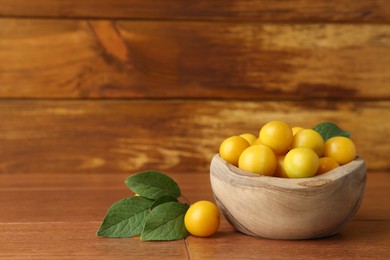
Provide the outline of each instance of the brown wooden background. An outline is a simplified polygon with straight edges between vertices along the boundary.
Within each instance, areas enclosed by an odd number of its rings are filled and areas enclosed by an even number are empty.
[[[78,1],[74,0],[52,1],[0,0],[0,173],[99,173],[132,172],[148,169],[154,169],[169,172],[207,172],[212,155],[217,152],[220,141],[230,135],[248,132],[258,133],[260,126],[271,119],[285,120],[292,125],[311,127],[322,121],[333,121],[351,132],[359,153],[367,162],[369,171],[390,171],[389,151],[390,112],[390,3],[386,0],[357,1],[353,0],[288,1],[236,0],[232,1],[112,0]]]

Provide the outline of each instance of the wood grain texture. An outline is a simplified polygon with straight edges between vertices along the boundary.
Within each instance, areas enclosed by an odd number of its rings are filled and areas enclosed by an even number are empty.
[[[64,0],[60,1],[40,0],[32,2],[24,0],[0,0],[0,16],[74,17],[110,18],[153,19],[248,19],[262,21],[348,21],[359,22],[363,21],[378,22],[389,21],[390,8],[387,0],[380,0],[357,1],[349,0],[327,0],[312,1],[308,0],[300,1],[235,0],[219,1],[206,1],[208,0],[186,2],[171,0],[155,0],[151,1],[137,0],[94,0],[92,5],[89,1]]]
[[[376,170],[388,170],[390,166],[388,161],[389,143],[383,141],[383,137],[387,136],[389,127],[383,119],[390,117],[390,105],[389,101],[375,102],[322,101],[292,102],[271,101],[267,102],[243,101],[191,101],[187,100],[165,101],[126,101],[122,100],[112,101],[105,100],[99,101],[30,101],[0,101],[0,173],[85,173],[130,172],[148,169],[177,172],[207,172],[213,155],[217,152],[221,141],[229,136],[249,132],[257,134],[261,126],[269,121],[277,119],[285,121],[292,125],[299,125],[310,128],[323,121],[332,121],[338,124],[344,129],[350,130],[359,155],[366,160],[369,173]]]
[[[0,19],[0,98],[194,98],[285,99],[319,98],[340,99],[390,99],[390,90],[387,84],[390,80],[390,26],[385,24],[269,24],[224,22],[212,24],[205,22],[106,21],[31,19]]]
[[[359,208],[364,195],[366,180],[366,169],[364,161],[359,158],[328,173],[308,178],[288,179],[265,176],[244,171],[228,163],[217,154],[213,157],[210,167],[210,180],[214,196],[218,206],[228,221],[240,232],[256,237],[275,239],[309,239],[327,237],[339,233],[355,215]]]
[[[124,184],[124,180],[134,172],[130,172],[126,174],[58,174],[49,173],[27,174],[0,174],[0,197],[2,208],[0,212],[0,222],[7,223],[62,222],[81,222],[86,221],[101,222],[106,211],[111,204],[125,197],[134,195]],[[390,196],[390,191],[388,187],[390,182],[390,174],[386,172],[376,172],[368,175],[367,183],[363,201],[361,206],[354,219],[361,221],[380,221],[390,219],[390,208],[387,200]],[[165,172],[178,183],[184,196],[192,203],[201,200],[213,200],[209,174],[196,172],[179,173]]]
[[[386,0],[336,0],[302,1],[234,0],[221,1],[129,0],[60,1],[46,0],[0,0],[0,259],[214,259],[290,259],[294,256],[307,259],[390,258],[390,171],[388,134],[390,126],[386,120],[390,114],[390,2]],[[142,242],[138,239],[103,239],[95,235],[108,207],[120,199],[134,194],[123,184],[126,177],[141,170],[152,169],[164,171],[176,180],[189,201],[213,200],[209,172],[210,161],[224,137],[245,132],[257,134],[261,125],[275,119],[309,128],[322,121],[332,121],[351,132],[359,154],[366,160],[368,171],[366,191],[361,207],[354,218],[340,234],[326,239],[299,241],[285,241],[258,239],[236,232],[223,217],[219,232],[211,238],[203,239],[191,236],[182,241],[151,243]]]
[[[189,251],[191,255],[191,259],[231,259],[235,260],[244,259],[346,259],[388,259],[390,255],[390,223],[387,219],[386,221],[353,221],[339,234],[328,238],[313,240],[272,240],[255,238],[233,231],[230,225],[223,221],[221,225],[220,230],[215,236],[205,239],[190,236],[188,239]]]
[[[95,233],[101,223],[93,222],[62,223],[51,222],[47,223],[28,223],[8,224],[0,223],[0,258],[5,259],[111,259],[188,259],[187,253],[184,240],[166,242],[148,243],[140,241],[139,238],[119,239],[108,239],[96,237]]]
[[[0,204],[2,208],[0,212],[0,223],[28,223],[43,222],[47,223],[54,222],[70,223],[89,222],[100,222],[102,221],[109,206],[123,198],[132,196],[135,194],[128,189],[124,182],[127,177],[137,172],[130,172],[126,174],[57,174],[53,173],[43,174],[0,174]],[[191,203],[202,199],[213,200],[208,174],[203,174],[191,173],[187,174],[173,173],[166,173],[179,184],[182,193]],[[377,215],[376,218],[381,218],[381,215]]]
[[[107,239],[96,237],[95,233],[99,226],[106,210],[110,204],[128,194],[123,182],[127,174],[58,174],[0,174],[0,196],[2,207],[0,213],[0,258],[9,259],[84,259],[88,258],[101,259],[127,259],[136,257],[138,259],[207,259],[251,259],[266,258],[291,259],[292,255],[307,259],[352,258],[364,258],[387,259],[390,255],[390,208],[388,204],[390,193],[390,174],[386,172],[369,174],[364,201],[357,215],[339,235],[324,239],[299,241],[257,239],[234,231],[234,230],[223,217],[218,233],[210,238],[198,238],[191,236],[186,241],[166,242],[141,242],[138,238],[124,239]],[[191,173],[183,174],[168,173],[172,178],[178,182],[184,195],[192,202],[202,199],[213,200],[208,174]],[[35,201],[32,205],[28,205],[28,201]],[[84,208],[89,210],[79,210]]]
[[[186,254],[184,241],[164,242],[141,242],[138,238],[124,239],[109,239],[97,238],[94,232],[100,223],[37,223],[7,224],[0,223],[0,258],[9,259],[84,259],[88,258],[101,259],[127,259],[136,257],[140,259],[191,259],[195,260],[208,259],[290,259],[294,256],[306,259],[346,259],[353,258],[388,259],[390,252],[390,221],[352,221],[341,234],[327,239],[299,241],[287,241],[258,239],[235,232],[223,218],[220,229],[216,235],[210,238],[200,238],[189,236],[188,241],[188,249],[191,258]]]

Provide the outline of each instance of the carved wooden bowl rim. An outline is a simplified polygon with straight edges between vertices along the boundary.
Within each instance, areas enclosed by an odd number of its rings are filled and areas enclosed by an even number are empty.
[[[326,173],[316,176],[305,178],[282,178],[252,173],[241,169],[223,160],[219,154],[215,154],[213,159],[218,161],[226,166],[229,174],[225,176],[230,181],[240,186],[251,188],[259,187],[259,185],[275,186],[276,187],[288,189],[311,189],[326,186],[335,181],[345,178],[354,173],[358,170],[366,171],[365,168],[365,162],[361,157],[357,156],[356,159],[344,165],[342,165]],[[226,173],[211,171],[211,175],[226,174]],[[360,177],[357,173],[355,177]]]

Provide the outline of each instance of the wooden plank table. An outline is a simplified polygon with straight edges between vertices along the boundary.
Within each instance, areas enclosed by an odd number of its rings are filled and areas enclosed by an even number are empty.
[[[252,237],[236,232],[223,217],[218,233],[209,238],[201,238],[190,236],[184,240],[165,242],[142,242],[138,238],[120,239],[110,239],[98,237],[95,234],[108,207],[114,202],[132,194],[124,184],[127,174],[11,174],[0,174],[0,259],[156,259],[294,259],[319,259],[324,258],[341,259],[350,258],[390,259],[390,174],[386,172],[373,172],[368,174],[368,178],[365,196],[361,208],[355,217],[340,234],[325,239],[294,241],[270,240]],[[192,173],[166,173],[178,182],[184,195],[192,202],[202,199],[213,200],[208,173]]]

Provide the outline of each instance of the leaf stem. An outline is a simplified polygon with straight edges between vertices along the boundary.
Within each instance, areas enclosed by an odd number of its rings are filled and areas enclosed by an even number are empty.
[[[179,196],[189,205],[191,205],[190,201],[183,195]]]

